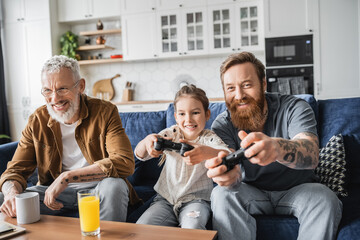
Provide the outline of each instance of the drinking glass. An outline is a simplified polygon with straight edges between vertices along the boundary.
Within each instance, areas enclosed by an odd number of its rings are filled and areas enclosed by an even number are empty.
[[[99,234],[100,232],[100,208],[99,197],[97,192],[92,190],[81,190],[77,193],[78,199],[78,203],[80,222],[82,235],[85,236],[94,236]]]

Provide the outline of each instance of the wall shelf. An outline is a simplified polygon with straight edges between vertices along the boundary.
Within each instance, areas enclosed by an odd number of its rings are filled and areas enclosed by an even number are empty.
[[[78,51],[82,51],[95,50],[110,49],[115,49],[115,48],[105,45],[101,44],[103,45],[87,45],[79,46],[77,50]]]
[[[121,29],[109,29],[105,30],[89,31],[80,32],[79,35],[84,36],[89,36],[102,35],[117,34],[121,34]]]
[[[121,58],[116,58],[114,59],[102,59],[86,60],[82,60],[78,61],[79,65],[86,65],[97,64],[114,63],[119,62],[123,62],[123,59]]]

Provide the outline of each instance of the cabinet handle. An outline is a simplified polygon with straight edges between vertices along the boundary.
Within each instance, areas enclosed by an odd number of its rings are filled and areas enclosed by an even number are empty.
[[[154,54],[154,57],[157,57],[157,54]]]
[[[92,17],[92,14],[87,15],[90,17]]]
[[[87,16],[89,15],[85,14],[85,18],[89,17]]]
[[[242,49],[238,48],[237,50],[240,51]]]
[[[153,10],[155,10],[154,6],[152,9]]]
[[[179,51],[179,55],[182,55],[181,51],[180,53]]]
[[[320,92],[320,84],[319,83],[315,84],[317,85],[317,93],[319,96]]]
[[[309,32],[313,32],[313,30],[311,29],[309,29]]]
[[[233,47],[232,51],[236,51],[235,47],[234,49]]]
[[[184,5],[180,4],[179,7],[182,7]]]
[[[185,55],[188,53],[186,52],[182,53]]]

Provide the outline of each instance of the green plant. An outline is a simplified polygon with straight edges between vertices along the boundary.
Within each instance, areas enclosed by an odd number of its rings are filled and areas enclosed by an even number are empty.
[[[64,55],[68,57],[76,59],[76,50],[79,46],[78,41],[78,36],[70,31],[67,31],[66,33],[62,35],[60,39],[61,51],[61,55]]]
[[[0,140],[2,138],[11,139],[8,135],[2,134],[0,134]]]

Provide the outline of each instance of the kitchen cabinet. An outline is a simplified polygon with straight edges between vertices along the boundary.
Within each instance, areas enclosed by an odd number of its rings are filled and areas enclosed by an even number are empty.
[[[263,6],[261,0],[251,1],[238,1],[225,4],[220,4],[206,5],[206,1],[163,1],[157,0],[156,7],[146,12],[134,14],[123,11],[122,19],[124,59],[129,60],[146,59],[185,56],[195,56],[218,53],[229,53],[237,51],[264,51],[264,39]],[[153,32],[155,30],[155,37]],[[194,7],[198,5],[202,6]]]
[[[26,16],[33,16],[37,14],[44,17],[40,19],[27,17],[20,21],[7,21],[4,23],[3,34],[4,38],[3,45],[4,59],[5,81],[7,97],[7,103],[10,116],[10,127],[13,140],[19,140],[21,133],[27,122],[29,115],[38,107],[45,103],[44,99],[40,93],[41,88],[40,73],[44,62],[54,54],[54,49],[58,47],[52,45],[52,38],[55,33],[56,24],[53,25],[53,32],[50,27],[51,21],[49,12],[51,0],[41,0],[42,6],[26,8]],[[13,6],[13,0],[1,2],[3,11]],[[44,10],[39,12],[39,8]],[[36,1],[40,4],[39,0]],[[27,0],[25,1],[34,2]]]
[[[76,21],[89,20],[101,18],[105,18],[120,17],[121,11],[121,2],[117,0],[75,0],[77,1],[71,0],[62,0],[58,2],[58,22],[72,22]]]
[[[314,45],[314,77],[316,84],[316,97],[320,99],[350,97],[360,97],[360,48],[359,44],[360,40],[360,2],[355,0],[351,1],[323,0],[318,1],[318,17],[316,20],[317,24],[313,31]]]
[[[232,4],[212,5],[208,7],[209,14],[208,21],[211,25],[209,30],[210,34],[210,50],[209,48],[210,53],[223,53],[245,51],[264,51],[264,39],[263,14],[262,1],[240,1]]]
[[[158,10],[166,10],[183,8],[196,7],[202,7],[206,6],[206,0],[195,0],[197,1],[191,0],[157,0],[157,5],[156,3],[157,9]]]
[[[160,26],[158,32],[158,36],[157,40],[160,57],[166,57],[186,55],[197,55],[206,54],[208,50],[207,24],[206,23],[207,15],[206,8],[185,8],[183,9],[177,10],[159,11],[157,15],[157,26]]]
[[[152,59],[158,57],[158,54],[156,42],[157,33],[156,28],[156,13],[153,11],[148,13],[126,15],[122,16],[122,30],[123,28],[122,40],[123,54],[124,60]]]
[[[265,30],[265,37],[277,37],[297,35],[304,35],[308,34],[313,31],[314,25],[314,19],[316,12],[314,6],[316,0],[265,0],[264,2]]]
[[[129,14],[146,12],[153,11],[156,9],[156,1],[154,0],[121,0],[121,8],[122,14]]]
[[[9,23],[14,22],[29,21],[42,19],[49,15],[49,7],[48,0],[3,0],[3,16],[4,22]]]

